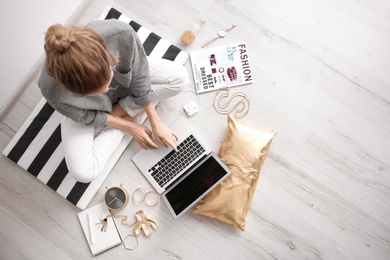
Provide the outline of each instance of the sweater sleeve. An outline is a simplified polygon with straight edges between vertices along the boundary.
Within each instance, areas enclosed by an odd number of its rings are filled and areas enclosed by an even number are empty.
[[[132,69],[132,79],[130,83],[131,96],[133,100],[137,105],[144,106],[148,105],[153,99],[153,93],[151,89],[149,65],[147,59],[144,49],[138,38],[139,37],[135,37],[135,48],[134,52],[135,52]]]
[[[102,95],[99,97],[80,97],[73,95],[69,92],[65,91],[62,87],[57,84],[53,78],[49,76],[43,67],[38,83],[39,88],[40,87],[42,95],[53,108],[61,114],[77,122],[100,127],[106,123],[107,117],[107,113],[110,113],[112,106],[108,98]]]
[[[60,113],[76,122],[80,123],[84,123],[86,125],[90,125],[98,127],[104,126],[107,120],[107,113],[102,111],[85,109],[81,109],[76,107],[65,104],[56,104],[56,107],[52,107]]]

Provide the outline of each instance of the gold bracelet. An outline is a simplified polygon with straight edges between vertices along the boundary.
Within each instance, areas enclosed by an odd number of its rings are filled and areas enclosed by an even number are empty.
[[[148,207],[154,207],[158,204],[160,200],[160,196],[154,191],[150,191],[146,192],[143,188],[138,188],[133,192],[132,197],[133,204],[134,203],[140,203],[144,202]],[[138,191],[143,191],[144,193],[143,198],[142,195],[140,200],[136,200],[135,198],[136,194]],[[154,194],[156,198],[156,200],[153,204],[150,200],[147,200],[147,198],[149,194]]]
[[[145,195],[144,199],[145,203],[148,207],[154,207],[159,203],[160,197],[157,193],[158,192],[152,191],[148,191],[150,192],[146,192]],[[148,203],[147,196],[149,194],[154,194],[156,196],[156,200],[154,204],[152,204]]]
[[[143,199],[139,201],[135,201],[135,200],[134,198],[136,193],[140,190],[142,190],[144,193],[145,194],[145,190],[142,188],[138,188],[133,192],[132,197],[133,204],[134,203],[143,203],[141,202],[145,201],[145,196],[144,194]]]

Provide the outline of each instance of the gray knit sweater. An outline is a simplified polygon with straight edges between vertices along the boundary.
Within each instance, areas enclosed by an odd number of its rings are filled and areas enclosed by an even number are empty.
[[[151,88],[148,62],[143,47],[131,26],[118,20],[113,19],[90,22],[87,26],[93,29],[101,35],[112,53],[119,56],[119,62],[115,68],[113,79],[110,85],[116,90],[111,90],[107,93],[96,96],[83,96],[77,95],[65,90],[50,76],[43,67],[38,84],[44,97],[55,110],[77,122],[85,123],[87,125],[102,126],[106,122],[108,113],[111,113],[113,103],[119,101],[120,105],[126,110],[131,103],[135,103],[140,106],[147,106],[153,99],[153,93]]]

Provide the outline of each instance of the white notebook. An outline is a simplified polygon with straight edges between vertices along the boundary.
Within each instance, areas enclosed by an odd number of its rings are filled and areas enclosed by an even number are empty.
[[[101,231],[100,219],[104,219],[110,213],[108,209],[103,203],[94,206],[83,211],[78,213],[78,217],[86,238],[91,251],[94,256],[107,250],[122,243],[121,238],[119,234],[115,223],[112,218],[107,218],[107,228],[105,232]]]

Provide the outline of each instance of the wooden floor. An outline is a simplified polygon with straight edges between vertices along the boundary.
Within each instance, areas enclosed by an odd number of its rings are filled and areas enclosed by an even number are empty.
[[[107,4],[113,6],[140,23],[189,52],[200,49],[200,45],[221,29],[233,23],[238,25],[223,38],[216,41],[209,47],[245,40],[250,50],[254,84],[235,88],[233,92],[244,91],[251,99],[250,112],[242,121],[278,130],[265,163],[247,219],[244,232],[216,220],[190,213],[174,221],[163,203],[154,208],[130,205],[127,209],[129,216],[140,208],[160,226],[150,238],[141,236],[138,248],[134,251],[129,251],[120,246],[99,255],[98,259],[371,259],[390,259],[390,23],[390,2],[377,0],[304,0],[296,1],[280,0],[248,1],[226,0],[178,0],[146,1],[124,0],[111,1],[96,0],[84,5],[69,21],[83,23],[96,18]],[[91,255],[76,215],[79,210],[5,157],[0,157],[0,259],[89,259]],[[212,105],[214,93],[198,95],[201,103],[200,113],[191,120],[198,130],[205,133],[213,149],[218,151],[226,126],[226,117],[214,111]],[[21,99],[0,126],[0,149],[4,149],[41,97],[34,79]],[[151,189],[129,158],[140,148],[132,142],[106,181],[106,185],[113,186],[123,182],[131,192],[140,187]],[[207,14],[207,24],[198,34],[196,41],[189,48],[181,45],[178,38],[200,12]],[[163,118],[181,115],[181,99],[174,99],[159,110]],[[101,187],[90,206],[100,203],[105,189]],[[188,91],[194,90],[192,78]]]

